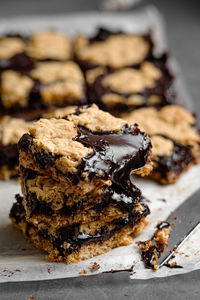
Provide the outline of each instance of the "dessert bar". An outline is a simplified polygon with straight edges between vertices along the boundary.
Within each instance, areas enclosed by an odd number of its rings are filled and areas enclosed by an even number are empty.
[[[173,85],[173,77],[168,68],[166,62],[166,57],[164,54],[161,58],[156,58],[152,61],[145,61],[137,68],[128,67],[117,70],[107,71],[105,67],[100,67],[89,70],[86,73],[86,79],[88,87],[88,96],[92,103],[96,103],[100,107],[105,110],[116,114],[118,112],[125,111],[129,111],[135,108],[138,108],[146,106],[152,106],[161,107],[167,104],[175,103],[175,95]]]
[[[29,130],[29,134],[23,135],[19,142],[20,158],[20,163],[24,168],[31,169],[40,173],[50,176],[66,185],[76,184],[81,181],[100,184],[106,180],[110,180],[111,175],[114,171],[114,181],[125,186],[130,183],[126,175],[132,170],[137,173],[144,175],[149,173],[151,169],[150,154],[150,141],[142,131],[135,125],[128,127],[126,121],[114,117],[109,114],[98,109],[96,105],[79,107],[76,112],[67,116],[67,119],[42,119],[35,123]],[[121,168],[126,161],[126,167]],[[112,158],[115,154],[115,159]]]
[[[136,67],[143,62],[153,57],[153,43],[151,39],[150,35],[146,35],[130,34],[122,32],[123,31],[113,32],[104,28],[99,28],[98,32],[94,37],[90,38],[84,35],[78,35],[75,40],[74,45],[74,55],[75,59],[84,71],[98,67],[106,67],[110,69],[119,69],[125,67]]]
[[[148,207],[145,203],[140,190],[131,182],[130,177],[131,172],[143,175],[149,174],[152,168],[150,159],[151,155],[151,143],[148,137],[140,131],[137,125],[129,126],[124,120],[116,118],[107,113],[102,111],[95,105],[78,107],[75,112],[62,119],[42,119],[34,123],[29,129],[28,133],[22,136],[19,142],[20,159],[20,168],[23,198],[18,195],[11,211],[10,216],[14,225],[23,232],[24,236],[38,248],[48,253],[50,261],[62,261],[67,263],[76,262],[101,254],[115,247],[131,243],[133,236],[142,230],[147,224],[145,218],[149,213]]]
[[[123,118],[130,124],[138,123],[140,127],[143,130],[150,136],[153,146],[152,150],[153,172],[150,177],[164,184],[172,183],[176,182],[183,172],[185,172],[191,165],[199,162],[200,158],[200,137],[198,128],[196,126],[195,116],[182,107],[172,105],[163,107],[160,111],[153,108],[142,108],[134,111],[129,114],[124,114]]]
[[[102,227],[96,225],[95,229],[89,224],[82,229],[77,223],[75,226],[62,227],[57,230],[56,234],[50,234],[47,230],[39,229],[32,223],[30,223],[26,220],[24,208],[22,204],[23,198],[18,195],[16,197],[17,201],[13,206],[10,213],[10,218],[14,227],[22,231],[24,237],[35,245],[39,250],[49,253],[48,257],[49,261],[71,263],[78,262],[82,260],[88,259],[94,256],[102,254],[116,247],[129,245],[132,241],[133,237],[137,235],[146,227],[147,223],[145,217],[149,212],[149,211],[146,205],[143,211],[143,217],[138,214],[133,220],[128,216],[115,219],[110,222],[104,223]]]
[[[36,60],[43,61],[47,61],[51,60],[56,61],[65,61],[71,59],[71,55],[72,51],[71,43],[67,36],[61,33],[48,30],[44,30],[46,31],[37,32],[29,36],[30,37],[17,34],[8,34],[0,37],[0,71],[9,69],[16,70],[27,71],[32,68],[34,63]]]
[[[97,187],[84,193],[79,192],[75,185],[70,188],[66,188],[65,186],[48,176],[42,175],[27,169],[21,169],[22,189],[24,196],[24,202],[23,202],[26,213],[26,219],[38,226],[48,229],[52,232],[59,227],[64,227],[73,225],[77,223],[85,224],[86,223],[97,222],[107,222],[117,217],[125,217],[129,215],[130,217],[134,218],[135,214],[141,213],[143,209],[142,205],[140,204],[141,196],[141,192],[136,186],[132,185],[132,189],[126,192],[121,190],[113,183],[109,186],[106,184],[100,188]]]
[[[36,62],[32,68],[29,71],[7,70],[1,72],[1,86],[0,99],[1,113],[9,113],[33,110],[45,109],[53,107],[61,107],[69,105],[78,105],[86,103],[85,92],[85,83],[83,75],[79,67],[75,62],[70,61],[64,62],[47,61],[43,62]]]

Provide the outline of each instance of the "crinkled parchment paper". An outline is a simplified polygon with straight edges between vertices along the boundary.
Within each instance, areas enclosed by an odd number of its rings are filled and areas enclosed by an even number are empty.
[[[87,275],[95,274],[113,270],[127,269],[134,265],[132,278],[142,279],[167,276],[188,272],[200,268],[200,230],[196,231],[183,246],[176,255],[175,261],[184,267],[181,269],[171,269],[164,267],[155,272],[144,268],[138,248],[135,243],[136,239],[130,246],[117,248],[105,254],[77,264],[72,264],[68,265],[59,263],[50,263],[46,260],[45,255],[36,250],[33,246],[23,239],[21,233],[12,228],[8,217],[9,211],[14,200],[14,194],[20,192],[20,186],[15,181],[5,182],[0,181],[0,282],[13,281],[28,281],[71,277],[80,276],[80,272],[85,270]],[[151,29],[156,43],[156,50],[159,52],[166,48],[164,29],[162,19],[156,9],[152,6],[135,13],[121,14],[98,13],[82,14],[57,15],[49,17],[45,16],[25,17],[0,20],[0,34],[7,32],[20,32],[29,33],[32,31],[47,28],[54,28],[65,32],[72,36],[78,32],[83,31],[89,34],[93,33],[98,25],[106,26],[112,29],[123,29],[127,31],[145,32]],[[200,166],[195,166],[178,181],[175,185],[165,186],[161,186],[151,181],[138,179],[135,179],[136,183],[142,190],[144,195],[150,199],[149,205],[152,213],[148,218],[150,224],[136,240],[145,240],[151,238],[158,220],[165,220],[168,215],[190,195],[199,188]],[[177,85],[179,95],[184,95],[185,99],[189,99],[185,90],[184,90],[181,78],[173,61],[172,65],[178,76]],[[92,272],[90,269],[94,262],[98,263],[100,268]],[[161,201],[162,198],[166,199],[166,202]]]

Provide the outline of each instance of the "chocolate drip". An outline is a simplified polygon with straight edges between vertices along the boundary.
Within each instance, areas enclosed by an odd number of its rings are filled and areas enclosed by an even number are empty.
[[[84,145],[84,146],[93,148],[94,152],[85,158],[84,157],[78,173],[89,172],[89,177],[99,176],[100,178],[109,179],[123,190],[129,191],[132,186],[129,176],[132,170],[137,170],[145,166],[148,158],[150,147],[150,141],[142,131],[141,133],[136,124],[130,127],[126,124],[124,128],[117,132],[111,131],[92,131],[80,126],[78,128],[79,135],[74,139]]]

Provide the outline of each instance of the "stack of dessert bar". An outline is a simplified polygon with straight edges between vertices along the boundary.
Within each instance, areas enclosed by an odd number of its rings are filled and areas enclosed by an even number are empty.
[[[96,105],[80,107],[73,113],[64,118],[42,119],[34,123],[29,129],[28,133],[23,135],[19,141],[20,161],[20,167],[23,197],[18,195],[10,213],[10,217],[14,225],[23,232],[24,236],[38,248],[49,253],[49,261],[62,261],[68,263],[77,262],[103,253],[115,247],[130,244],[133,236],[139,233],[147,224],[145,218],[149,213],[148,207],[144,202],[139,189],[130,181],[130,172],[142,175],[148,175],[151,170],[151,142],[144,132],[141,132],[137,125],[129,125],[124,121],[98,109]]]

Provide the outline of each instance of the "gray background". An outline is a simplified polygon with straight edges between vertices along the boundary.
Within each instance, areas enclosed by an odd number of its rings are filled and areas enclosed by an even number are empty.
[[[200,299],[200,271],[195,271],[187,274],[160,279],[142,280],[130,280],[125,273],[106,274],[88,277],[81,277],[73,279],[62,279],[58,280],[0,284],[0,300],[9,299],[19,300],[24,299],[28,300],[29,296],[34,296],[34,300],[47,299],[54,299],[58,300],[71,299],[116,299],[163,299],[161,300],[170,299],[188,299],[192,300]],[[171,53],[175,56],[179,63],[187,86],[194,102],[195,112],[200,115],[200,102],[199,98],[200,78],[200,1],[196,0],[177,0],[173,1],[159,0],[143,1],[143,4],[155,3],[164,16],[167,24],[167,33]],[[16,15],[40,13],[47,14],[61,13],[73,11],[97,10],[101,1],[88,0],[0,0],[0,17],[12,16]]]

